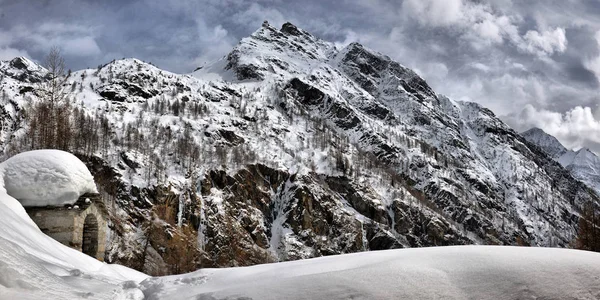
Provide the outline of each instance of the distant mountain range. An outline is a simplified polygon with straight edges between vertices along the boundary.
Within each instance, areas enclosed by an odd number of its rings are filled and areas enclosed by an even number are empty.
[[[572,173],[575,178],[581,181],[597,192],[600,196],[600,158],[593,152],[586,148],[582,148],[576,151],[566,149],[556,138],[548,134],[541,129],[537,128],[533,128],[525,132],[521,133],[523,137],[532,143],[537,145],[555,160]]]

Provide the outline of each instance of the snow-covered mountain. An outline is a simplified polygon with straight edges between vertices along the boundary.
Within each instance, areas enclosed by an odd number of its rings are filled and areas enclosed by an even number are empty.
[[[117,60],[97,68],[71,72],[67,82],[71,106],[73,131],[64,137],[62,145],[86,161],[108,203],[112,217],[110,241],[106,261],[119,262],[150,273],[162,273],[169,255],[164,236],[181,224],[198,231],[203,266],[246,265],[369,250],[456,244],[514,244],[548,246],[568,246],[575,236],[581,205],[590,201],[598,204],[598,197],[549,156],[507,126],[489,110],[473,103],[455,101],[435,93],[419,75],[387,57],[356,43],[340,48],[286,22],[280,30],[267,23],[242,41],[223,59],[188,74],[175,74],[135,59]],[[0,65],[3,112],[0,139],[5,156],[37,146],[30,122],[31,103],[39,101],[36,89],[45,79],[46,70],[26,59],[20,57]],[[153,207],[161,209],[163,219],[152,218]]]
[[[567,149],[554,137],[538,128],[534,128],[522,133],[522,136],[529,141],[538,146],[554,159],[571,172],[573,176],[595,190],[598,195],[600,195],[600,158],[595,154],[586,148],[582,148],[576,151]]]
[[[526,131],[521,133],[521,134],[525,139],[541,148],[544,151],[553,158],[559,158],[568,151],[555,137],[545,132],[539,128],[535,127]]]

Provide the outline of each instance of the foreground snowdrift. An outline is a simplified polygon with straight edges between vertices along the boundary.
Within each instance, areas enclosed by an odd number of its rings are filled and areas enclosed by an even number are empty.
[[[575,250],[492,246],[457,246],[393,250],[352,254],[241,268],[204,270],[185,275],[148,279],[140,285],[150,299],[229,299],[454,299],[532,299],[541,298],[564,299],[600,299],[600,254]]]
[[[183,275],[153,278],[121,266],[105,264],[61,244],[44,235],[28,217],[20,203],[9,194],[2,183],[0,187],[0,299],[241,299],[426,299],[430,298],[449,299],[490,299],[553,298],[600,299],[600,253],[560,249],[480,246],[466,246],[394,250],[335,256],[291,262],[240,268],[203,270]],[[0,182],[7,175],[0,172]],[[67,167],[65,176],[72,175]],[[0,170],[7,169],[4,162]]]
[[[137,294],[140,300],[141,294],[135,283],[144,280],[147,276],[136,271],[117,265],[108,265],[98,261],[82,253],[61,244],[42,233],[31,221],[27,215],[19,214],[20,203],[5,193],[0,193],[0,299],[76,299],[80,298],[97,299],[112,299]]]

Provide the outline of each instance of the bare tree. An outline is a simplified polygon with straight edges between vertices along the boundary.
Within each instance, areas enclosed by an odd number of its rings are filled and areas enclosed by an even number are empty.
[[[69,94],[71,90],[70,86],[66,84],[68,76],[65,73],[65,63],[60,53],[59,49],[55,47],[50,52],[45,59],[44,64],[48,72],[44,80],[37,85],[36,91],[39,101],[33,101],[27,110],[27,117],[29,125],[29,133],[27,134],[29,141],[28,145],[31,149],[46,148],[54,148],[69,151],[72,145],[73,133],[72,108],[69,102]]]
[[[60,51],[57,47],[53,47],[45,58],[44,65],[48,71],[47,80],[43,82],[39,92],[43,93],[42,97],[52,105],[60,102],[66,98],[68,93],[65,84],[67,80],[67,77],[65,73],[65,63],[64,59],[61,55]]]

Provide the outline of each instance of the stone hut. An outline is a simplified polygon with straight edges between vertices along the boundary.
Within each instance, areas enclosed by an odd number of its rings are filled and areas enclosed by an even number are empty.
[[[58,206],[30,207],[24,206],[27,212],[31,218],[38,226],[42,232],[65,245],[80,251],[103,262],[105,252],[106,242],[107,220],[107,211],[103,201],[99,194],[94,194],[88,193],[79,197],[77,201],[71,205]]]

